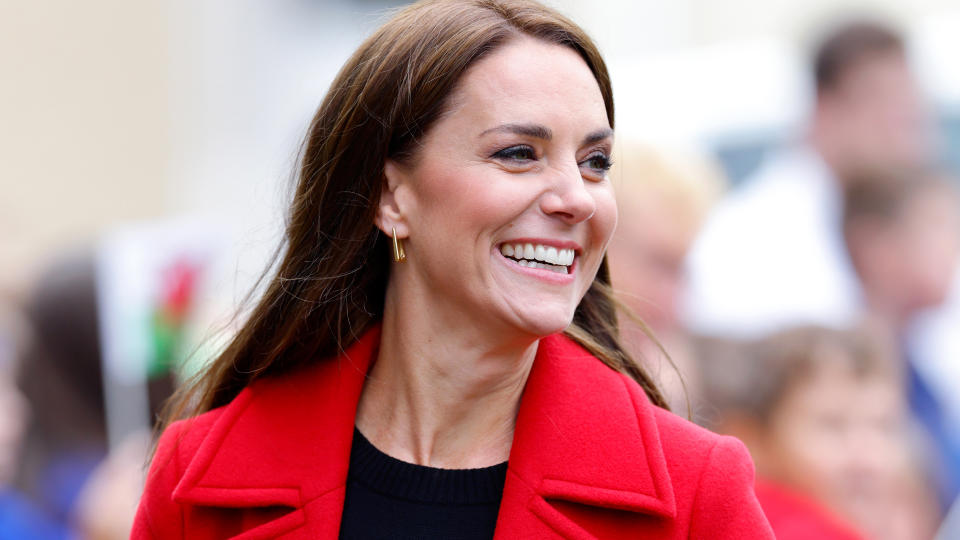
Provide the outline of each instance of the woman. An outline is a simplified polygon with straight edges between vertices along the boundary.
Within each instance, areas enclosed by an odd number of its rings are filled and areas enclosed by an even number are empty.
[[[705,432],[659,408],[664,400],[643,371],[618,344],[604,256],[617,216],[607,171],[612,142],[613,104],[608,74],[596,48],[580,28],[538,4],[526,1],[441,1],[418,3],[399,12],[360,47],[339,73],[310,127],[281,264],[263,299],[229,347],[181,398],[180,416],[202,413],[169,426],[158,445],[134,530],[134,537],[424,538],[605,537],[772,537],[752,490],[753,467],[741,443]]]

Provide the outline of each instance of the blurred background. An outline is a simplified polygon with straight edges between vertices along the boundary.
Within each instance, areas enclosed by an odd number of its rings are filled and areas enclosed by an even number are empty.
[[[955,193],[960,166],[960,9],[955,0],[551,0],[595,38],[608,61],[616,92],[618,147],[613,174],[622,220],[610,251],[614,281],[623,302],[646,326],[623,314],[625,338],[667,388],[677,413],[746,441],[758,466],[758,494],[781,538],[960,538],[960,510],[952,510],[960,481],[960,286],[960,206]],[[41,0],[0,4],[0,370],[0,538],[126,538],[139,492],[152,421],[178,378],[215,354],[239,306],[279,243],[299,144],[315,109],[342,62],[402,2],[382,0],[230,0],[143,2]]]

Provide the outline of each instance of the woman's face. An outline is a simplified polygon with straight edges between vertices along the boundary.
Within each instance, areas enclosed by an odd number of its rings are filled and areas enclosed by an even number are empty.
[[[388,162],[385,169],[390,195],[384,199],[396,209],[396,226],[383,220],[385,203],[381,202],[381,226],[388,231],[392,225],[405,240],[408,263],[394,266],[393,285],[418,291],[419,306],[453,324],[465,321],[497,331],[517,330],[540,337],[565,329],[595,276],[617,220],[616,204],[607,174],[613,135],[598,85],[583,59],[569,48],[522,37],[506,45],[470,68],[460,81],[448,111],[430,129],[409,163]]]

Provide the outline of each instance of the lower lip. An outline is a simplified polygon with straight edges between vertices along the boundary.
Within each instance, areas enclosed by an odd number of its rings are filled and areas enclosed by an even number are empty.
[[[562,285],[569,284],[574,281],[574,273],[577,267],[578,260],[575,256],[574,262],[568,268],[568,273],[561,273],[539,268],[521,266],[515,261],[505,256],[497,249],[496,254],[501,260],[513,270],[548,283]]]

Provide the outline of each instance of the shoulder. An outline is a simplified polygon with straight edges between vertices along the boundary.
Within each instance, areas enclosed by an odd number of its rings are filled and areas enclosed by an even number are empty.
[[[536,363],[526,390],[530,395],[527,408],[522,402],[514,444],[533,456],[516,466],[536,486],[539,479],[562,479],[565,486],[579,485],[575,496],[554,486],[544,495],[557,499],[568,497],[582,503],[601,487],[591,502],[666,517],[673,535],[688,532],[691,537],[742,538],[773,538],[754,491],[754,467],[745,446],[735,438],[715,434],[651,403],[642,387],[630,377],[610,368],[566,337],[546,341],[540,368]],[[610,492],[621,498],[614,504],[608,500]]]
[[[183,473],[186,466],[190,462],[213,427],[229,405],[200,414],[197,416],[173,422],[165,428],[158,441],[147,478],[148,484],[159,482],[165,484],[174,478],[178,479]]]
[[[151,466],[152,471],[172,467],[177,468],[195,454],[202,442],[221,416],[227,405],[201,414],[197,416],[173,422],[165,428],[159,439],[154,457]]]
[[[755,493],[755,467],[746,446],[738,439],[709,431],[644,399],[636,401],[638,407],[650,409],[676,502],[676,516],[679,521],[687,524],[691,538],[702,537],[732,538],[736,537],[773,538],[773,534]],[[643,390],[631,380],[624,376],[625,384],[634,386],[636,391]]]
[[[745,456],[749,461],[749,456],[746,452],[741,442],[736,438],[715,433],[704,428],[676,414],[656,406],[647,401],[646,405],[652,409],[660,437],[661,444],[680,462],[698,459],[703,460],[709,458],[712,451],[719,445],[724,447],[731,446],[743,447]]]
[[[302,394],[310,391],[309,384],[306,380],[315,369],[304,369],[295,373],[259,379],[245,388],[227,404],[192,417],[171,423],[160,436],[147,478],[147,485],[160,486],[169,493],[176,487],[176,483],[170,484],[172,480],[179,480],[186,472],[187,467],[200,452],[217,449],[217,445],[204,450],[204,441],[211,437],[220,439],[229,431],[235,431],[238,424],[243,425],[270,416],[274,422],[283,414],[295,409],[288,401],[302,398]],[[237,435],[241,440],[232,442],[236,444],[260,435],[256,433],[250,434],[245,430]]]
[[[697,491],[705,490],[712,491],[743,487],[736,483],[746,485],[753,491],[754,466],[748,450],[740,440],[730,436],[716,434],[670,412],[649,404],[653,409],[663,451],[675,485],[682,486],[686,489]]]
[[[751,457],[742,442],[735,438],[710,431],[674,413],[653,404],[639,384],[627,375],[616,373],[632,397],[632,404],[638,415],[649,414],[653,420],[652,425],[655,429],[656,440],[662,449],[674,483],[690,484],[700,471],[697,466],[701,468],[711,464],[729,467],[734,466],[753,476],[753,465]]]
[[[174,422],[165,429],[159,439],[149,469],[144,490],[138,507],[131,538],[183,537],[182,525],[182,507],[174,501],[173,496],[175,490],[185,474],[186,468],[200,447],[202,442],[223,412],[224,408],[219,408],[191,418]]]
[[[675,414],[655,406],[645,399],[639,406],[651,408],[667,469],[675,495],[678,518],[689,523],[691,537],[737,537],[749,530],[759,538],[774,537],[755,493],[755,467],[746,446],[738,439],[709,431]]]
[[[745,446],[735,438],[714,433],[652,403],[643,388],[632,378],[611,368],[582,348],[570,338],[565,336],[547,343],[549,356],[555,366],[548,381],[535,386],[549,386],[547,398],[538,402],[542,411],[551,411],[562,406],[581,418],[576,427],[582,430],[592,426],[604,432],[618,435],[611,440],[638,439],[646,446],[656,445],[662,451],[674,481],[686,479],[700,472],[697,467],[711,462],[723,465],[735,465],[752,475],[753,465]],[[616,429],[610,424],[618,424]]]

